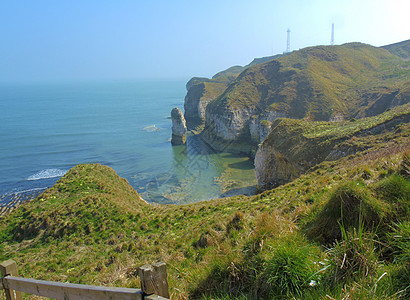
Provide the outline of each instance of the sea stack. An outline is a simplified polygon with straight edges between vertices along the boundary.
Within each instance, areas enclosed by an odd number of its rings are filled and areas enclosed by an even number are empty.
[[[172,126],[172,139],[171,141],[172,145],[182,145],[186,143],[186,135],[187,131],[186,122],[183,114],[181,110],[177,107],[173,108],[171,112]]]

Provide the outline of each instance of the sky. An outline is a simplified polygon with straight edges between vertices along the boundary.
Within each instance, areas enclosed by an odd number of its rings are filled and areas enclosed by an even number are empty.
[[[81,80],[175,79],[188,79],[194,76],[210,77],[217,72],[234,65],[246,65],[254,58],[283,53],[286,49],[287,29],[290,29],[290,49],[297,50],[309,46],[330,44],[332,22],[335,27],[335,45],[355,41],[380,46],[410,39],[410,0],[253,0],[249,1],[235,0],[192,0],[188,1],[172,0],[80,0],[1,0],[0,5],[0,83]]]

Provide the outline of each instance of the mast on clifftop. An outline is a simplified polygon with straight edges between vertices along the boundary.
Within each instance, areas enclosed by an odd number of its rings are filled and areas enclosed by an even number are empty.
[[[334,45],[334,23],[332,23],[331,39],[331,45]]]
[[[290,51],[290,29],[288,29],[287,32],[287,42],[286,53],[289,53]]]

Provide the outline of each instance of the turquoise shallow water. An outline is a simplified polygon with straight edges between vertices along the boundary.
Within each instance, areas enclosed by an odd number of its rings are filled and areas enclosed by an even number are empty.
[[[0,201],[8,201],[12,198],[40,192],[51,186],[69,169],[79,163],[100,163],[110,166],[121,176],[126,178],[142,195],[147,201],[163,203],[183,203],[199,201],[242,192],[255,184],[252,164],[248,158],[226,153],[216,153],[194,136],[189,136],[186,146],[172,147],[169,141],[171,134],[170,110],[175,106],[182,108],[186,92],[185,81],[152,81],[104,82],[0,85]]]

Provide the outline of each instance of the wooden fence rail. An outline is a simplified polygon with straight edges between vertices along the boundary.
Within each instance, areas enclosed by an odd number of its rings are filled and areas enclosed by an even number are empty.
[[[91,300],[93,299],[112,300],[116,299],[121,300],[164,300],[169,299],[169,295],[166,268],[165,263],[157,263],[153,265],[145,265],[139,268],[139,272],[141,279],[141,289],[110,287],[97,286],[57,282],[18,277],[18,272],[16,263],[11,259],[0,264],[1,282],[0,289],[5,289],[6,300],[18,300],[22,299],[22,292],[55,299],[68,300]]]

